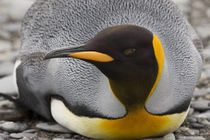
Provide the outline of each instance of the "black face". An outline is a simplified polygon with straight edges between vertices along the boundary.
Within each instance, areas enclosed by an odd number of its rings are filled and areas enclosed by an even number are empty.
[[[120,79],[122,78],[127,79],[136,77],[151,76],[156,77],[158,69],[157,61],[156,60],[153,45],[153,34],[149,31],[144,28],[138,26],[130,25],[119,25],[121,26],[116,26],[108,28],[100,32],[92,39],[88,43],[83,46],[76,48],[65,49],[53,51],[46,55],[46,59],[50,58],[59,57],[68,57],[70,56],[84,60],[93,64],[99,68],[103,73],[111,79]],[[96,58],[92,59],[89,57],[93,54],[86,54],[83,56],[72,56],[72,54],[76,54],[83,52],[91,52],[91,51],[107,55],[114,60],[111,61],[103,62],[96,60],[102,58]],[[98,57],[104,57],[104,55]]]
[[[108,55],[114,58],[114,61],[103,63],[95,61],[87,61],[92,63],[98,67],[103,73],[109,77],[118,79],[122,77],[128,77],[133,78],[133,77],[145,75],[154,73],[152,74],[156,75],[157,73],[158,67],[154,52],[153,45],[153,34],[149,31],[141,27],[128,25],[118,26],[109,28],[97,34],[97,36],[88,42],[85,47],[90,48],[89,50],[100,52]]]

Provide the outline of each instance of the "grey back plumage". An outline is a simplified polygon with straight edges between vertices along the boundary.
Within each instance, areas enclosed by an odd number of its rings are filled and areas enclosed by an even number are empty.
[[[77,105],[82,111],[77,113],[81,115],[84,110],[90,110],[87,112],[94,112],[93,116],[116,118],[125,115],[125,109],[111,94],[108,84],[107,78],[94,66],[83,61],[71,58],[67,59],[55,59],[44,61],[37,58],[36,62],[29,57],[36,55],[42,56],[52,50],[60,48],[74,47],[85,43],[96,35],[100,31],[108,27],[123,24],[131,24],[141,26],[146,28],[158,36],[163,45],[167,65],[167,69],[169,77],[168,81],[170,88],[169,93],[163,93],[156,92],[156,96],[152,97],[148,101],[146,106],[149,112],[156,114],[160,112],[164,114],[178,104],[185,102],[185,99],[191,99],[193,90],[200,75],[202,63],[201,56],[196,49],[196,45],[200,49],[199,40],[194,32],[186,22],[176,5],[170,0],[38,0],[30,9],[26,15],[22,25],[22,47],[20,53],[20,59],[23,61],[31,61],[30,69],[26,65],[22,67],[23,71],[30,72],[24,77],[23,72],[18,73],[23,77],[29,79],[30,86],[29,90],[35,91],[34,88],[39,88],[38,92],[33,92],[37,99],[41,101],[49,94],[62,96],[73,110]],[[169,101],[174,100],[171,106],[159,108],[165,99],[159,98],[166,94],[170,94],[173,98],[167,99]],[[33,86],[39,83],[39,87]],[[23,98],[29,98],[25,94]],[[154,108],[155,105],[159,107]]]

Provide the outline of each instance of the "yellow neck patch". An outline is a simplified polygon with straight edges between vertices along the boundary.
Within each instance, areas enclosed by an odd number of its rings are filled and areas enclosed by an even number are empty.
[[[156,35],[153,35],[153,46],[155,55],[158,65],[158,72],[157,77],[152,89],[151,90],[146,100],[146,101],[150,98],[154,91],[159,81],[163,70],[164,64],[164,51],[162,45],[160,41]]]

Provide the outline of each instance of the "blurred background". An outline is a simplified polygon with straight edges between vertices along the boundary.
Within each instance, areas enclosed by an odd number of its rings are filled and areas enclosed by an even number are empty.
[[[168,140],[210,140],[210,0],[173,0],[183,12],[185,16],[189,21],[192,25],[202,40],[205,48],[203,52],[206,59],[206,62],[204,66],[200,82],[195,90],[194,97],[192,101],[191,108],[188,116],[184,124],[173,134],[171,134],[167,137],[163,139]],[[7,100],[0,96],[0,140],[9,139],[23,139],[28,140],[32,139],[45,140],[51,139],[58,140],[67,139],[71,140],[88,139],[75,134],[69,132],[63,128],[56,124],[49,122],[30,112],[24,111],[20,108],[18,108],[11,102]],[[18,54],[18,50],[21,45],[20,34],[21,22],[27,10],[35,0],[0,0],[0,78],[10,74],[13,72],[14,63]],[[7,82],[4,86],[9,86]]]

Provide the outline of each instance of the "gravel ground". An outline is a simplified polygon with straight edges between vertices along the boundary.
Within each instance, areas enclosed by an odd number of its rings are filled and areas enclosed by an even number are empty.
[[[210,140],[210,0],[175,0],[176,2],[190,22],[196,30],[203,41],[205,49],[203,53],[206,59],[206,63],[204,66],[203,71],[200,82],[195,90],[194,97],[192,101],[190,110],[188,116],[186,120],[183,124],[177,131],[162,138],[156,139],[154,140]],[[11,102],[7,100],[0,96],[0,140],[11,140],[15,139],[28,140],[75,140],[88,140],[88,138],[85,138],[67,130],[59,125],[48,121],[38,116],[32,112],[28,111],[23,108],[18,108]],[[33,2],[29,0],[0,0],[0,78],[1,78],[12,73],[14,65],[14,62],[18,54],[18,49],[21,45],[19,32],[21,24],[21,20],[24,14],[27,9]],[[6,82],[5,87],[9,86]]]

